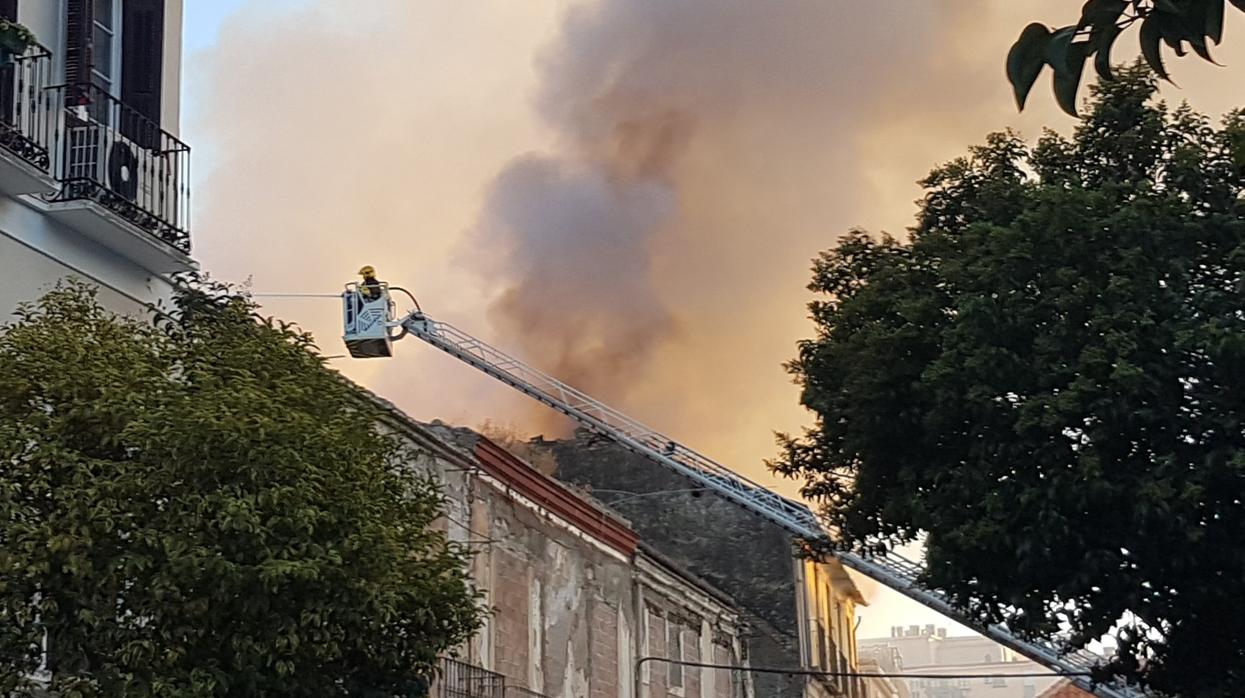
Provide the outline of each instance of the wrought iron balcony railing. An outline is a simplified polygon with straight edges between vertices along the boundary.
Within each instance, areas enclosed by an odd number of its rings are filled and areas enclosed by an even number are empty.
[[[46,173],[50,171],[50,155],[54,120],[56,116],[54,96],[46,91],[52,80],[52,55],[49,50],[39,44],[33,44],[23,53],[13,57],[11,62],[0,66],[0,146]]]
[[[96,86],[63,85],[47,89],[53,94],[60,113],[53,121],[53,174],[62,186],[54,201],[89,200],[97,202],[131,223],[189,254],[190,186],[190,148],[147,117]]]
[[[506,698],[505,676],[468,663],[449,658],[441,659],[440,675],[434,680],[430,696],[434,698]]]
[[[548,698],[541,693],[519,686],[507,683],[507,676],[477,666],[444,656],[440,661],[438,676],[433,680],[429,694],[430,698]]]

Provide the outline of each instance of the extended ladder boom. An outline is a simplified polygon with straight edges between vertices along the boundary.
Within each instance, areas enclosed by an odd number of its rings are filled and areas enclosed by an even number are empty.
[[[649,428],[588,395],[453,327],[415,310],[400,322],[403,330],[566,415],[591,430],[711,490],[801,538],[813,541],[829,537],[814,513],[807,506],[788,499]],[[894,553],[864,556],[851,551],[835,550],[834,555],[848,567],[908,597],[1057,672],[1074,674],[1090,671],[1102,658],[1083,650],[1065,652],[1058,644],[1023,640],[1000,625],[984,627],[953,606],[945,592],[919,585],[923,565]],[[1075,684],[1105,698],[1124,698],[1141,695],[1115,684],[1092,684],[1086,676],[1072,676]]]

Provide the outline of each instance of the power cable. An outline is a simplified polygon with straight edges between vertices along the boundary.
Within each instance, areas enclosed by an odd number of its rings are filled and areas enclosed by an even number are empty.
[[[979,673],[933,674],[908,673],[902,672],[890,673],[842,672],[795,668],[714,664],[647,656],[639,659],[635,664],[637,671],[646,662],[659,662],[690,667],[770,674],[834,677],[854,677],[867,678],[871,677],[913,679],[962,679],[1090,677],[1090,672],[1075,672]]]
[[[249,296],[253,298],[340,298],[340,294],[330,293],[250,293]]]
[[[670,490],[662,490],[639,493],[629,491],[598,488],[592,488],[590,494],[595,494],[599,492],[628,495],[607,501],[601,502],[607,506],[610,506],[636,499],[660,495],[666,495],[690,493],[710,491],[709,488],[702,487],[694,488]]]

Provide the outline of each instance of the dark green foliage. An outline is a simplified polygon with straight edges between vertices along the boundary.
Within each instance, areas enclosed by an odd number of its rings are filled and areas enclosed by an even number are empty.
[[[816,426],[799,439],[784,438],[785,454],[775,469],[804,481],[804,494],[821,502],[849,545],[888,545],[927,534],[928,583],[947,590],[981,622],[1003,621],[1021,634],[1047,634],[1064,626],[1078,645],[1111,632],[1123,617],[1123,654],[1114,669],[1178,695],[1245,696],[1245,534],[1245,168],[1241,160],[1245,117],[1236,112],[1218,129],[1186,107],[1171,110],[1148,102],[1156,87],[1146,68],[1135,67],[1096,87],[1092,110],[1070,141],[1049,133],[1030,149],[1011,134],[994,134],[985,145],[929,174],[917,227],[908,243],[854,232],[816,260],[811,289],[826,296],[810,306],[818,336],[803,343],[789,368],[803,387],[802,402],[817,415]]]
[[[465,577],[467,554],[431,527],[442,503],[435,485],[400,468],[405,455],[399,441],[377,433],[374,409],[311,352],[310,338],[288,326],[253,317],[253,305],[210,287],[181,294],[179,320],[151,324],[115,317],[96,304],[92,290],[71,284],[22,309],[0,336],[0,694],[8,695],[38,663],[45,631],[55,686],[66,696],[406,696],[432,670],[436,656],[471,635],[480,614]]]
[[[1245,12],[1245,0],[1089,0],[1083,6],[1080,19],[1076,24],[1051,30],[1038,22],[1028,25],[1013,45],[1007,58],[1007,71],[1019,108],[1023,110],[1032,87],[1045,66],[1052,68],[1054,92],[1058,103],[1067,114],[1077,116],[1076,96],[1085,61],[1093,55],[1096,70],[1102,80],[1112,80],[1111,51],[1116,39],[1133,24],[1140,23],[1139,38],[1141,53],[1148,65],[1161,79],[1170,80],[1162,55],[1162,45],[1166,44],[1179,57],[1191,50],[1205,60],[1214,63],[1207,43],[1219,44],[1222,39],[1226,1]]]

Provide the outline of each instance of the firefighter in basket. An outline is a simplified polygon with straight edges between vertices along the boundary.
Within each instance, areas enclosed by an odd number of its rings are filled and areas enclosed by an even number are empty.
[[[362,279],[358,287],[360,294],[365,302],[369,302],[381,296],[381,286],[382,282],[376,277],[375,269],[369,265],[365,265],[358,272]]]

